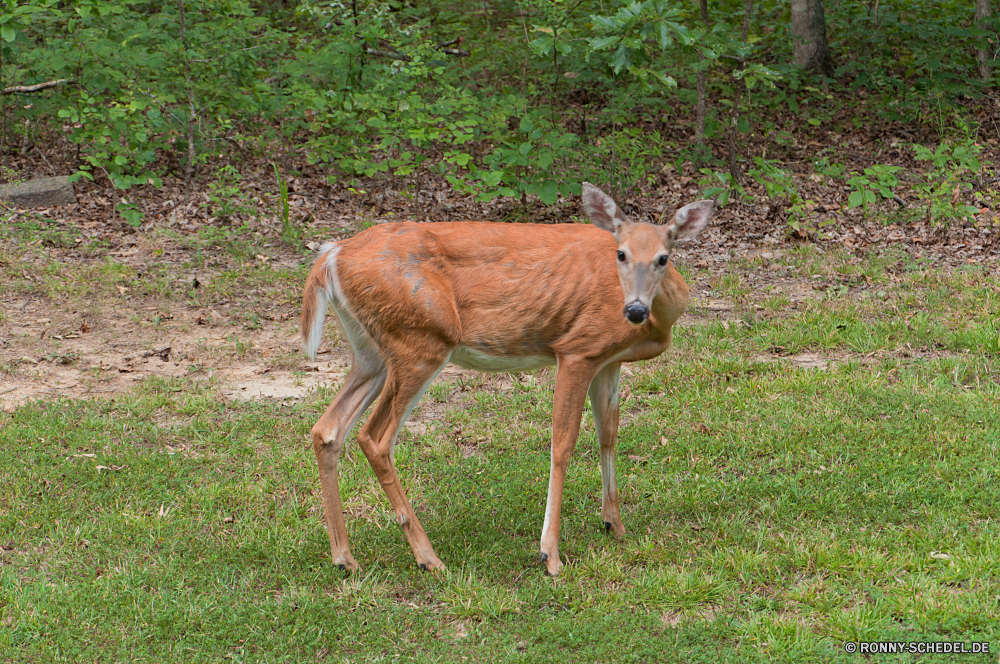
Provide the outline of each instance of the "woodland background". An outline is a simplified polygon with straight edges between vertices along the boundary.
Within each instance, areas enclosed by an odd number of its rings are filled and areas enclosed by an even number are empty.
[[[625,2],[522,0],[515,2],[184,2],[7,0],[2,16],[0,143],[5,181],[68,173],[79,182],[80,215],[134,227],[156,220],[178,228],[269,229],[298,245],[309,223],[343,216],[568,220],[584,179],[606,187],[634,213],[654,215],[696,196],[715,196],[731,213],[722,217],[788,238],[838,239],[846,227],[878,219],[859,241],[877,240],[886,224],[922,234],[957,224],[995,224],[1000,104],[993,71],[1000,43],[989,0],[869,2],[775,1]]]

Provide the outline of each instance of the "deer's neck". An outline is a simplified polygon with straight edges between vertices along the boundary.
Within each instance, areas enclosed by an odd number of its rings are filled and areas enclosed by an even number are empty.
[[[685,311],[690,299],[689,288],[677,271],[670,264],[662,280],[660,292],[652,303],[652,316],[651,325],[669,338],[669,332],[673,325]]]
[[[626,352],[620,356],[620,361],[630,362],[650,359],[662,353],[670,344],[672,327],[676,321],[685,312],[689,299],[689,290],[683,279],[671,266],[664,277],[660,292],[652,302],[652,315],[645,325],[645,334],[634,340]]]

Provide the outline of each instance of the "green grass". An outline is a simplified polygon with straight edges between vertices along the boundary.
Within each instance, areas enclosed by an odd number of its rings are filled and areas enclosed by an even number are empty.
[[[843,363],[828,371],[804,370],[715,352],[708,344],[679,342],[681,348],[626,382],[618,470],[627,539],[615,542],[600,529],[600,485],[595,437],[589,415],[570,470],[563,513],[562,550],[568,564],[558,581],[544,577],[536,556],[546,490],[551,381],[482,389],[421,437],[405,433],[395,456],[407,489],[448,573],[419,573],[369,465],[352,444],[340,477],[354,553],[365,570],[350,578],[330,564],[314,462],[307,433],[332,392],[295,405],[228,403],[208,383],[148,381],[134,394],[109,401],[40,401],[7,415],[0,435],[1,541],[7,546],[0,569],[0,649],[16,661],[302,661],[623,661],[858,661],[842,651],[844,641],[1000,641],[997,620],[1000,573],[998,434],[995,424],[1000,389],[992,379],[972,387],[958,377],[981,374],[987,358]],[[456,447],[479,440],[479,455],[464,459]],[[695,340],[714,328],[689,333]]]
[[[994,661],[1000,646],[1000,491],[996,413],[1000,411],[1000,277],[981,267],[944,271],[900,253],[866,257],[802,248],[770,261],[735,261],[721,278],[687,266],[687,279],[733,307],[721,321],[700,297],[675,333],[674,349],[652,362],[630,366],[623,381],[618,477],[627,538],[612,540],[602,530],[597,445],[589,413],[566,482],[561,545],[566,564],[560,579],[545,578],[537,553],[547,485],[552,371],[524,380],[493,380],[476,373],[432,386],[424,401],[445,414],[401,435],[396,457],[404,485],[448,573],[420,573],[373,473],[351,437],[340,471],[351,546],[364,571],[349,577],[331,565],[309,430],[335,392],[325,389],[301,402],[229,402],[211,379],[150,380],[111,400],[36,401],[0,418],[0,662],[130,661],[533,662],[857,662],[864,656],[843,652],[846,641],[990,641],[992,656],[923,656],[918,661]],[[54,301],[115,301],[120,283],[147,299],[201,306],[224,300],[239,303],[247,327],[262,325],[274,304],[292,308],[309,262],[290,269],[213,253],[204,258],[216,268],[198,290],[155,261],[144,271],[108,258],[65,265],[38,247],[5,253],[6,294],[25,292]],[[812,285],[809,297],[789,296],[764,271]],[[798,368],[795,355],[806,352],[833,360],[827,370]],[[871,661],[911,661],[905,655],[871,656]],[[239,355],[242,333],[234,330],[231,350]]]

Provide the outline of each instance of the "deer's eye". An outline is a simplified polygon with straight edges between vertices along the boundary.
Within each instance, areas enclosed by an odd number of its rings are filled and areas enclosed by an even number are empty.
[[[668,254],[664,254],[659,257],[659,261],[658,262],[660,266],[664,266],[668,263],[669,259],[669,255]]]
[[[624,252],[620,250],[617,253],[617,257],[619,261],[624,262],[625,262],[626,258],[626,256]]]

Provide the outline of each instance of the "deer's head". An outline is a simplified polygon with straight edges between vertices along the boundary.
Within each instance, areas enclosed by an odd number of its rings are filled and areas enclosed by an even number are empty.
[[[613,199],[595,186],[585,182],[582,191],[584,209],[593,224],[613,234],[617,242],[617,263],[620,282],[624,296],[624,317],[633,324],[642,325],[649,317],[653,301],[659,293],[664,277],[667,272],[671,252],[677,241],[695,237],[704,229],[712,214],[714,203],[710,200],[701,200],[685,206],[676,211],[672,221],[667,226],[631,222]]]

